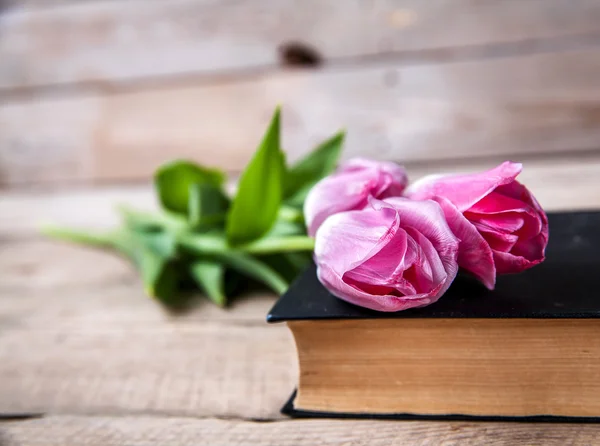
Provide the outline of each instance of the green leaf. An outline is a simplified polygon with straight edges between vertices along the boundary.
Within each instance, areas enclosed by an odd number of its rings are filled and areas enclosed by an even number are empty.
[[[226,252],[218,255],[217,258],[233,269],[266,285],[280,295],[284,293],[289,286],[288,282],[274,269],[269,266],[265,263],[249,255],[239,252]]]
[[[176,238],[174,234],[167,232],[151,232],[133,231],[132,236],[136,242],[158,255],[167,259],[175,257],[177,254],[177,247]]]
[[[225,180],[225,174],[219,170],[203,167],[189,161],[179,160],[165,164],[159,168],[155,174],[155,186],[160,202],[164,208],[170,211],[183,214],[188,214],[190,187],[193,184],[207,184],[216,187],[221,187]]]
[[[307,253],[297,252],[282,252],[284,253],[272,254],[258,257],[260,260],[264,262],[279,273],[284,279],[290,283],[295,280],[298,276],[309,264],[311,260],[311,255]]]
[[[176,251],[175,239],[169,233],[147,233],[124,229],[118,232],[114,245],[121,253],[130,258],[140,273],[146,293],[150,296],[158,299],[167,304],[177,293],[178,272],[175,263],[174,255]]]
[[[151,212],[136,210],[126,206],[122,205],[117,207],[123,221],[127,228],[137,231],[155,231],[166,230],[174,232],[179,232],[187,227],[187,220],[180,215],[172,213],[167,211],[163,212]]]
[[[136,264],[140,272],[146,293],[168,304],[171,299],[177,294],[177,270],[174,263],[168,259],[156,253],[147,247],[141,247],[135,255],[137,260]]]
[[[226,225],[227,238],[231,246],[251,241],[259,238],[269,230],[276,220],[278,211],[282,201],[282,186],[284,170],[284,157],[280,147],[280,111],[277,107],[267,131],[257,151],[243,173],[238,186],[238,190],[228,214]]]
[[[341,131],[321,144],[313,151],[290,168],[288,170],[285,177],[284,190],[284,199],[289,202],[298,205],[302,204],[311,188],[320,180],[331,173],[335,169],[340,155],[345,133]]]
[[[221,188],[208,184],[193,184],[190,186],[189,201],[189,219],[191,224],[196,227],[204,225],[213,225],[224,220],[229,203],[228,199],[223,192]]]
[[[224,293],[224,275],[225,269],[223,265],[219,262],[206,259],[201,260],[197,260],[190,265],[190,273],[192,277],[209,298],[215,303],[220,306],[224,306],[226,303],[226,297]]]

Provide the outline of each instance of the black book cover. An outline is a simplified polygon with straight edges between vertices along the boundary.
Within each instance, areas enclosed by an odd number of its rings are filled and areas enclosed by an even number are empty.
[[[598,293],[600,286],[600,212],[548,213],[550,234],[545,262],[523,273],[498,277],[495,291],[490,291],[471,278],[459,275],[444,296],[437,302],[426,307],[393,313],[377,312],[347,303],[330,294],[320,283],[316,276],[316,267],[312,264],[276,303],[267,316],[267,321],[272,323],[292,320],[406,318],[600,318],[600,300]],[[531,417],[495,417],[455,415],[431,416],[412,414],[349,414],[296,410],[293,405],[295,391],[281,411],[285,414],[296,417],[403,419],[484,420],[521,421],[599,422],[599,417],[572,417],[543,415]]]
[[[459,275],[444,296],[437,302],[425,307],[392,313],[374,311],[345,302],[330,294],[317,279],[315,266],[311,265],[276,303],[267,316],[267,322],[279,322],[291,320],[376,318],[600,318],[600,212],[549,213],[549,239],[545,262],[519,274],[499,276],[495,290],[490,291],[470,277]]]

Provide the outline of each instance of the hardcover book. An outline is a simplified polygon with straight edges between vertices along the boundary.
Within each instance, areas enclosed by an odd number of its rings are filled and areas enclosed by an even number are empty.
[[[459,276],[441,299],[430,306],[393,313],[376,312],[344,302],[329,293],[317,280],[315,266],[310,267],[274,305],[267,317],[268,323],[286,322],[295,337],[300,369],[298,388],[283,411],[294,416],[405,418],[446,418],[522,419],[526,417],[543,420],[596,420],[600,411],[600,212],[549,213],[550,238],[545,262],[523,273],[498,277],[495,291],[490,291],[469,277]]]

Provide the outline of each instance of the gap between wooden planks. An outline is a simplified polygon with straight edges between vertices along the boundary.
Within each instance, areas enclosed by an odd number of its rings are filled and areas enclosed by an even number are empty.
[[[390,61],[359,68],[332,69],[315,72],[283,72],[270,76],[260,76],[232,82],[200,83],[167,86],[151,90],[40,97],[3,102],[0,106],[0,184],[11,186],[53,182],[97,182],[148,178],[160,163],[178,157],[185,157],[232,172],[240,172],[252,155],[276,104],[283,103],[283,144],[290,160],[295,160],[312,149],[317,142],[343,127],[349,129],[343,157],[364,156],[408,162],[430,162],[442,159],[461,159],[586,151],[597,151],[600,147],[600,52],[599,48],[456,63],[401,66]]]
[[[107,417],[51,416],[46,418],[0,423],[0,443],[4,446],[65,446],[83,444],[90,446],[140,446],[174,444],[185,446],[197,445],[224,446],[246,445],[301,446],[349,445],[356,446],[424,446],[428,445],[461,446],[511,446],[525,444],[542,444],[547,446],[593,445],[600,434],[600,426],[592,425],[515,423],[411,422],[352,420],[296,420],[262,423],[228,420],[143,417]]]
[[[487,2],[475,5],[469,0],[417,1],[344,2],[343,6],[335,0],[324,0],[242,2],[197,0],[62,1],[12,0],[4,12],[0,37],[0,89],[8,90],[22,87],[78,83],[93,81],[111,83],[129,79],[179,75],[187,73],[215,73],[278,65],[280,46],[293,42],[300,42],[317,51],[325,61],[382,54],[439,50],[438,57],[443,57],[457,48],[501,44],[528,45],[541,39],[554,39],[600,32],[600,5],[592,0],[522,0],[518,2]]]

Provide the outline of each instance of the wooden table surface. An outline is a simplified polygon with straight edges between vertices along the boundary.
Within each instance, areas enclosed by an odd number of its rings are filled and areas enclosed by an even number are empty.
[[[58,191],[0,192],[0,423],[0,445],[72,445],[253,444],[289,445],[346,444],[350,445],[459,444],[543,444],[547,445],[592,444],[600,437],[600,425],[392,421],[290,420],[278,412],[294,388],[298,374],[293,340],[285,325],[266,325],[265,315],[276,298],[271,295],[248,295],[234,302],[228,310],[222,310],[203,299],[188,313],[175,315],[165,312],[158,304],[145,296],[135,273],[126,262],[109,253],[49,241],[36,233],[36,225],[45,220],[83,227],[104,227],[114,223],[113,203],[128,202],[143,207],[152,207],[151,190],[143,185]],[[548,209],[600,208],[600,193],[567,174],[550,183],[542,170],[532,167],[527,178]],[[559,192],[567,187],[571,193],[565,197]]]
[[[224,311],[203,300],[187,314],[171,315],[144,295],[141,284],[129,264],[110,254],[48,241],[36,232],[41,220],[84,227],[107,227],[117,222],[112,206],[122,201],[141,208],[154,206],[149,186],[141,185],[163,161],[187,157],[238,175],[250,158],[276,104],[283,104],[283,141],[289,160],[296,160],[318,141],[343,127],[349,129],[343,157],[362,156],[405,162],[412,180],[431,172],[486,169],[507,158],[526,164],[521,179],[548,209],[600,209],[600,0],[534,0],[474,2],[470,0],[384,0],[380,1],[294,0],[222,1],[202,0],[0,0],[0,446],[31,445],[288,445],[509,445],[524,444],[563,445],[600,443],[600,425],[384,421],[290,420],[278,412],[296,385],[297,369],[293,340],[284,325],[267,326],[264,317],[276,298],[271,295],[245,296]],[[291,66],[280,56],[297,42],[321,56],[320,66]]]

